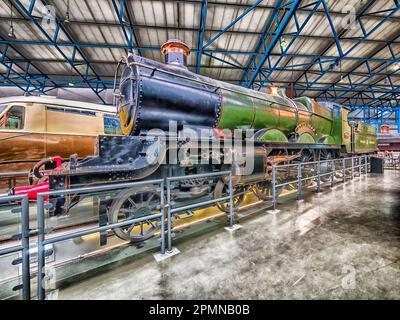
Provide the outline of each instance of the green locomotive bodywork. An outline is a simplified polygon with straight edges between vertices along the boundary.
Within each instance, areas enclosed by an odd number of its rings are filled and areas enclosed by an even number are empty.
[[[352,125],[353,135],[354,138],[353,141],[352,153],[368,153],[373,152],[377,150],[377,142],[376,127],[368,125],[364,123],[359,123],[355,125]]]
[[[292,146],[308,144],[310,149],[321,149],[325,145],[329,145],[329,149],[340,150],[342,154],[367,153],[376,151],[375,128],[364,124],[356,128],[349,125],[347,117],[349,110],[336,104],[319,102],[307,97],[291,99],[277,92],[266,93],[209,78],[192,72],[182,65],[164,64],[131,54],[127,58],[127,66],[123,71],[120,85],[121,97],[119,111],[122,132],[126,135],[135,135],[154,129],[169,130],[169,121],[174,121],[178,127],[210,128],[236,130],[254,129],[254,139],[260,142],[274,142],[287,143]]]
[[[222,82],[217,82],[222,93],[222,103],[219,120],[216,127],[220,129],[255,129],[255,137],[258,141],[271,142],[319,143],[343,146],[346,153],[369,153],[377,150],[376,135],[376,127],[365,124],[361,124],[357,127],[348,123],[348,110],[338,105],[326,106],[307,97],[296,98],[292,100],[282,95],[274,95],[258,92],[253,90]]]

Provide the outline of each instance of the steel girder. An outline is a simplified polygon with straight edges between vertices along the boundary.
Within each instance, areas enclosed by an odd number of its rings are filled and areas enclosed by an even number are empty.
[[[136,33],[134,24],[130,14],[125,0],[121,0],[119,5],[118,7],[117,0],[112,0],[112,2],[113,6],[118,18],[118,20],[122,30],[128,47],[131,52],[133,51],[133,41],[135,42],[137,49],[139,55],[143,55],[139,47],[139,45],[138,38]],[[128,25],[127,24],[124,20],[124,14],[125,14],[128,20]],[[130,29],[129,33],[126,29],[127,25]]]
[[[200,24],[198,40],[197,48],[198,52],[197,51],[196,65],[195,70],[196,68],[196,73],[200,73],[201,64],[201,60],[203,51],[203,47],[204,35],[206,23],[207,10],[208,0],[202,0],[201,14],[200,17]]]
[[[63,25],[63,20],[56,18],[56,27],[53,34],[51,34],[46,30],[42,26],[39,22],[39,18],[34,16],[33,17],[33,12],[39,1],[34,0],[30,0],[29,5],[25,5],[21,0],[13,0],[11,3],[21,14],[32,21],[40,33],[50,42],[54,44],[53,46],[58,52],[78,75],[82,79],[81,82],[91,89],[104,104],[105,100],[101,97],[100,93],[107,88],[102,82],[100,78],[82,50],[81,48],[74,47],[72,54],[70,57],[62,49],[57,43],[60,31],[73,43],[74,41],[70,34]],[[80,71],[75,63],[75,58],[77,52],[83,58],[83,63],[86,65],[84,74]],[[98,80],[97,86],[93,86],[89,79],[91,75]],[[45,0],[40,0],[40,2],[44,7],[50,4]],[[70,79],[69,83],[71,83]]]
[[[273,11],[273,20],[276,24],[276,28],[272,36],[266,44],[265,38],[262,38],[263,43],[265,44],[261,59],[255,62],[255,67],[248,78],[246,85],[248,87],[253,87],[256,78],[260,75],[264,75],[261,69],[262,69],[270,54],[283,35],[286,28],[292,18],[296,16],[296,9],[300,6],[301,0],[295,0],[291,1],[287,1],[283,4],[280,0],[278,3],[278,9]],[[259,87],[261,88],[265,82],[269,78],[265,75],[265,79],[261,80]],[[280,21],[280,15],[283,10],[284,12],[282,17]],[[298,22],[295,17],[296,27],[298,26]],[[248,70],[245,74],[249,74]],[[273,71],[272,69],[270,75]]]
[[[244,9],[241,14],[220,31],[206,29],[207,9],[209,5],[219,5],[211,0],[189,1],[201,7],[197,46],[191,50],[196,56],[196,63],[192,67],[199,74],[201,70],[201,59],[203,55],[219,61],[228,67],[240,70],[241,78],[238,83],[260,89],[273,82],[272,74],[276,71],[304,70],[304,75],[292,86],[289,81],[281,87],[297,89],[298,93],[306,91],[321,91],[317,98],[321,100],[335,100],[349,106],[363,106],[367,104],[382,106],[392,106],[394,100],[399,99],[399,89],[393,82],[399,75],[397,70],[386,74],[385,67],[400,63],[400,58],[395,55],[394,45],[398,45],[400,40],[395,38],[389,41],[371,39],[370,35],[386,21],[397,21],[394,15],[400,7],[398,0],[388,0],[388,9],[378,12],[369,12],[376,0],[369,0],[357,15],[356,19],[363,36],[359,38],[347,36],[345,30],[336,30],[331,18],[342,13],[328,9],[326,0],[312,1],[303,6],[304,1],[276,0],[275,6],[267,5],[261,0],[255,1],[251,4],[237,6]],[[111,88],[113,84],[111,80],[97,74],[92,65],[94,61],[90,61],[85,55],[85,48],[110,48],[134,50],[141,54],[145,51],[159,50],[159,46],[155,47],[146,47],[139,44],[136,29],[137,25],[133,22],[126,5],[126,0],[111,0],[118,19],[116,26],[120,25],[126,44],[98,43],[80,43],[75,41],[68,32],[60,19],[57,20],[57,29],[53,36],[41,28],[37,18],[31,14],[37,3],[48,4],[45,0],[33,0],[27,1],[11,0],[15,7],[22,13],[23,19],[31,20],[42,35],[44,40],[34,41],[6,39],[0,39],[3,48],[21,46],[36,45],[51,46],[61,53],[65,60],[81,79],[74,81],[76,88],[91,88],[100,98],[99,93],[106,88]],[[22,55],[13,61],[10,69],[10,59],[3,55],[2,65],[6,67],[7,73],[0,75],[9,81],[0,85],[7,86],[15,85],[25,90],[46,91],[56,87],[66,87],[71,80],[47,75],[37,68],[34,63]],[[254,50],[230,50],[218,48],[215,43],[219,37],[228,32],[242,32],[231,28],[240,20],[256,8],[267,8],[272,13],[267,17],[264,29],[258,33],[260,37]],[[288,52],[293,43],[304,36],[302,31],[312,17],[317,14],[326,16],[333,35],[332,42],[327,49],[317,54],[304,54]],[[367,72],[350,71],[342,75],[349,82],[344,84],[337,81],[330,85],[320,80],[326,73],[338,73],[334,69],[341,61],[354,61],[359,66],[363,64],[367,67]],[[354,48],[367,41],[379,43],[392,53],[390,59],[385,59],[372,54],[366,57],[354,57],[348,53],[354,53]],[[226,59],[222,55],[245,55],[249,57],[248,62],[243,66]],[[367,32],[363,21],[377,18],[381,19],[378,25]],[[278,46],[280,53],[272,52],[283,36],[290,41],[285,48]],[[357,42],[348,50],[342,50],[341,40],[353,40]],[[291,20],[296,25],[296,32],[286,32],[286,27]],[[287,63],[297,58],[305,58],[312,61],[303,63]],[[339,55],[326,54],[331,46],[336,46]],[[208,43],[204,38],[205,32],[215,32]],[[60,31],[66,34],[68,41],[62,41],[58,35]],[[352,80],[353,75],[361,76],[363,80],[356,82]],[[80,72],[77,64],[86,66],[86,72]],[[310,75],[318,73],[317,80],[309,81]],[[72,49],[72,56],[65,53],[65,48]],[[272,64],[270,57],[278,57],[277,62]],[[380,83],[386,76],[387,84]],[[298,17],[300,11],[305,20]],[[312,66],[318,66],[319,70],[313,70]],[[377,62],[381,67],[373,67]],[[379,80],[371,83],[372,78]],[[281,63],[286,58],[286,64]],[[303,77],[304,81],[299,80]]]
[[[349,118],[350,121],[362,121],[369,124],[374,125],[379,129],[382,124],[386,124],[394,126],[397,126],[398,133],[400,133],[400,108],[399,104],[395,107],[372,107],[367,105],[365,106],[350,106],[352,112],[350,113]]]

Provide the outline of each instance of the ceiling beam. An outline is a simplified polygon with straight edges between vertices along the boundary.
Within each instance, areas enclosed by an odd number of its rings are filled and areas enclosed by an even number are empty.
[[[204,36],[206,25],[207,10],[208,0],[203,0],[201,9],[200,18],[199,31],[197,48],[198,50],[196,60],[196,65],[195,70],[198,75],[200,72],[201,65],[201,61],[203,50],[203,46]]]
[[[295,0],[282,4],[278,9],[285,10],[287,6],[290,6],[288,11],[283,15],[282,20],[279,20],[279,10],[275,12],[274,18],[277,24],[276,30],[274,31],[274,35],[264,50],[260,60],[255,63],[255,70],[251,74],[246,84],[247,87],[252,87],[264,64],[272,51],[280,39],[281,36],[284,32],[291,19],[294,15],[296,10],[299,6],[302,0]]]

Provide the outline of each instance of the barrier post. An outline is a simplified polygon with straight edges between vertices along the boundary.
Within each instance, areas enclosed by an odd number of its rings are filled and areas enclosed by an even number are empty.
[[[232,171],[229,175],[229,225],[232,229],[234,223],[234,219],[233,200],[233,190],[232,175]]]
[[[272,165],[272,199],[273,209],[275,212],[276,208],[276,204],[277,206],[276,199],[276,169],[275,165]]]
[[[44,207],[44,196],[39,194],[37,198],[37,227],[38,231],[37,240],[37,247],[38,251],[37,253],[38,257],[37,288],[37,300],[45,300],[45,289],[43,286],[43,282],[45,274],[45,255],[43,241],[44,243],[45,231],[45,227],[44,214],[45,216]]]
[[[354,179],[354,158],[352,155],[351,160],[351,179]]]
[[[298,176],[297,187],[298,187],[297,194],[297,200],[301,200],[302,194],[302,170],[301,166],[302,164],[301,161],[298,165],[297,172]]]
[[[334,171],[335,167],[334,160],[331,160],[330,163],[331,173],[330,171],[331,175],[331,188],[335,187],[334,186]]]
[[[318,161],[317,164],[317,193],[320,193],[321,189],[320,187],[321,181],[320,173],[321,175],[320,161]]]
[[[345,171],[346,167],[346,163],[344,157],[342,160],[342,173],[343,177],[342,178],[342,182],[345,183],[346,179],[346,173]]]
[[[165,255],[165,212],[164,193],[164,182],[163,180],[160,184],[160,210],[162,215],[161,218],[161,254]]]
[[[171,203],[170,186],[170,182],[167,178],[167,202],[168,208],[167,213],[167,230],[168,244],[168,248],[167,252],[170,253],[172,253],[172,233],[171,228],[172,230],[171,213]]]
[[[24,300],[30,300],[30,265],[29,242],[29,201],[27,195],[22,199],[21,206],[21,220],[22,238],[21,243],[23,248],[22,253],[22,291]]]

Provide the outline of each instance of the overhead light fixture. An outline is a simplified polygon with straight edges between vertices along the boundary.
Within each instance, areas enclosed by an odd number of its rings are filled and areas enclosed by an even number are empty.
[[[14,39],[16,38],[14,31],[14,29],[11,23],[8,33],[8,37]]]
[[[11,2],[10,3],[10,10],[11,14],[10,21],[10,25],[8,33],[8,37],[14,39],[16,38],[13,26],[13,8]]]
[[[67,0],[67,9],[64,21],[65,23],[69,23],[70,21],[69,5],[69,0]]]
[[[75,85],[75,83],[73,81],[73,64],[70,64],[69,76],[69,80],[68,84],[70,87],[74,87]]]
[[[393,71],[396,71],[400,69],[400,63],[397,63],[393,65]]]

